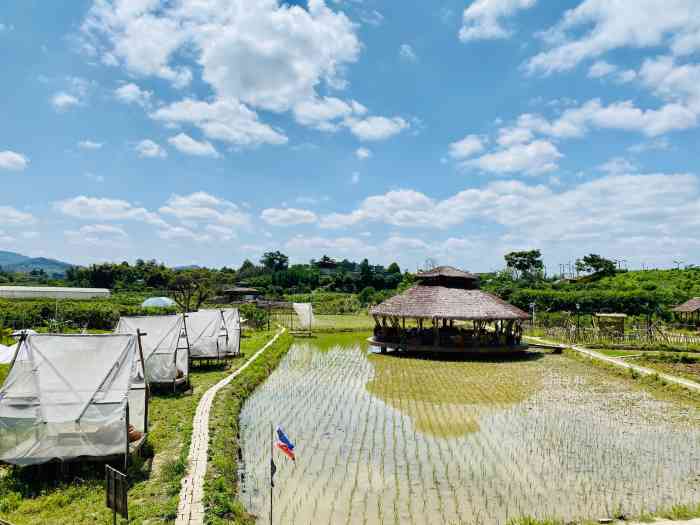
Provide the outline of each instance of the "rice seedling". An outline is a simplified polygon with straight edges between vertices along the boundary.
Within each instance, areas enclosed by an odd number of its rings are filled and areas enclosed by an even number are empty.
[[[657,513],[664,509],[675,516],[683,516],[695,509],[700,497],[700,410],[667,400],[654,398],[629,377],[616,376],[571,358],[547,355],[511,360],[435,360],[369,353],[361,338],[322,336],[317,341],[297,342],[272,375],[247,401],[240,416],[245,470],[241,477],[247,510],[266,522],[269,505],[269,423],[280,423],[296,441],[297,464],[277,458],[274,523],[477,523],[550,524],[597,518]]]

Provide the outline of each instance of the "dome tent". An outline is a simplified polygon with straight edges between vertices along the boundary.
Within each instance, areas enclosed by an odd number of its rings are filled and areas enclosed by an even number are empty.
[[[124,454],[125,459],[143,443],[147,431],[148,391],[139,357],[140,349],[137,338],[132,335],[68,335],[40,334],[23,337],[8,375],[0,390],[0,462],[22,466],[45,463],[57,459],[63,461],[103,459]],[[130,440],[130,434],[138,436],[136,440]]]
[[[11,363],[12,359],[13,359],[16,348],[16,346],[10,346],[10,347],[0,344],[0,364],[6,364]]]
[[[152,297],[145,300],[140,306],[145,308],[152,307],[167,308],[176,306],[176,302],[174,300],[167,297]]]

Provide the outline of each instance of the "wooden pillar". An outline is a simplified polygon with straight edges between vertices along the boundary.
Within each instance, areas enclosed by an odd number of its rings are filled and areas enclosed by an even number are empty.
[[[435,318],[433,319],[434,329],[434,347],[438,347],[439,345],[439,319]]]

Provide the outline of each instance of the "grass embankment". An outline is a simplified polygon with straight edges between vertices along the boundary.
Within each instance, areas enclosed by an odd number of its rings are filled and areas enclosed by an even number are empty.
[[[135,461],[129,473],[132,484],[129,493],[129,505],[130,523],[139,524],[172,523],[176,517],[181,478],[184,474],[192,429],[192,423],[197,404],[205,391],[245,362],[248,357],[242,356],[233,360],[231,368],[211,367],[193,367],[190,376],[193,389],[192,394],[156,394],[152,396],[149,411],[149,447],[153,452],[152,461]],[[65,523],[76,525],[112,524],[111,514],[104,506],[104,467],[100,465],[87,465],[76,474],[62,480],[45,480],[40,482],[29,478],[19,469],[0,469],[0,517],[18,525],[37,525]],[[273,336],[275,332],[254,332],[242,340],[241,349],[243,354],[248,356],[261,347]]]
[[[364,313],[358,313],[356,314],[330,315],[314,315],[315,321],[313,326],[313,330],[319,332],[332,332],[355,331],[363,332],[372,330],[375,324],[374,319],[370,316]]]
[[[245,401],[248,397],[274,370],[292,345],[294,338],[286,332],[254,362],[229,384],[221,390],[215,399],[210,418],[210,433],[212,437],[210,449],[210,458],[205,481],[205,495],[206,523],[216,525],[234,523],[243,525],[255,523],[255,518],[247,513],[243,505],[238,499],[238,455],[240,446],[239,439],[239,415]]]

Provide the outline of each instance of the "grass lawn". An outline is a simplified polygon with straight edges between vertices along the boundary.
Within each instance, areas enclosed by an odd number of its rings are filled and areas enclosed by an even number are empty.
[[[373,317],[363,313],[357,314],[335,315],[315,315],[315,321],[313,329],[320,332],[355,331],[371,331],[375,325]]]
[[[1,385],[4,381],[9,371],[9,364],[5,365],[0,365],[0,383]]]
[[[635,355],[639,355],[640,352],[636,352],[632,350],[624,350],[602,349],[596,349],[595,351],[608,356],[613,357],[623,357]]]
[[[192,427],[192,421],[198,401],[207,389],[245,362],[246,357],[242,356],[232,361],[232,368],[225,370],[219,367],[194,367],[191,371],[192,394],[160,394],[152,396],[149,412],[149,443],[154,455],[151,461],[135,461],[130,473],[132,484],[129,494],[130,523],[141,524],[172,523],[176,515],[181,478],[184,474]],[[112,519],[104,504],[104,466],[88,467],[62,481],[51,480],[40,482],[29,479],[27,473],[18,469],[0,468],[0,517],[16,525],[37,525],[67,523],[75,525],[112,524]],[[273,336],[274,332],[249,332],[241,344],[242,353],[249,356]]]

